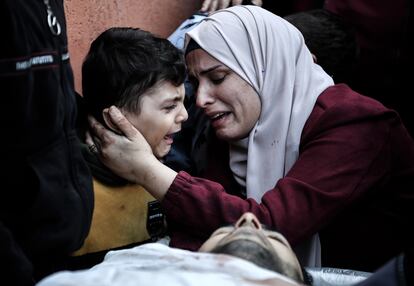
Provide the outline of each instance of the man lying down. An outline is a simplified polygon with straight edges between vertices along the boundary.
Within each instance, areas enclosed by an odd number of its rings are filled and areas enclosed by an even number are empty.
[[[295,255],[286,239],[278,232],[265,229],[252,213],[245,213],[239,219],[234,226],[222,227],[215,231],[201,247],[197,253],[169,247],[161,243],[150,243],[129,249],[109,252],[103,262],[87,270],[71,271],[62,271],[45,278],[36,285],[41,286],[82,285],[112,285],[169,286],[206,285],[210,286],[243,285],[299,285],[304,284],[304,273]]]

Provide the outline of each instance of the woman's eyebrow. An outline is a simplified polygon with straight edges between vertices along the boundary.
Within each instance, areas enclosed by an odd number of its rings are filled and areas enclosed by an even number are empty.
[[[208,73],[220,67],[221,67],[220,63],[219,65],[216,65],[200,72],[200,75],[203,75]]]

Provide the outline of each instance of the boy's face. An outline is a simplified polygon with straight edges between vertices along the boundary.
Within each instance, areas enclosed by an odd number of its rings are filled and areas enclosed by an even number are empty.
[[[184,84],[177,87],[171,83],[166,81],[157,84],[155,87],[141,95],[140,104],[140,110],[139,114],[134,113],[122,110],[128,120],[139,130],[149,143],[155,156],[159,159],[163,158],[170,150],[173,142],[173,135],[181,130],[181,124],[189,117],[183,103],[185,94]]]

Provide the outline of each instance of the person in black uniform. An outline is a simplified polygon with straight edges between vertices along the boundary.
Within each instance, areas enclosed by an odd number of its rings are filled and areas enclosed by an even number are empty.
[[[93,208],[92,179],[88,168],[82,157],[75,130],[76,110],[72,70],[69,61],[63,0],[3,0],[0,5],[0,29],[2,37],[0,48],[0,86],[2,99],[0,120],[3,124],[3,134],[1,142],[1,164],[0,235],[1,285],[32,285],[45,276],[57,270],[65,269],[70,253],[81,246],[89,230]]]

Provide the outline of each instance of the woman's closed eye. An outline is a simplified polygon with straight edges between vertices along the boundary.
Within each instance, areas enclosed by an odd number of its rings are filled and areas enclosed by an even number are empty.
[[[217,77],[211,78],[211,82],[216,85],[220,84],[221,83],[225,80],[226,76],[220,76],[222,77]]]

